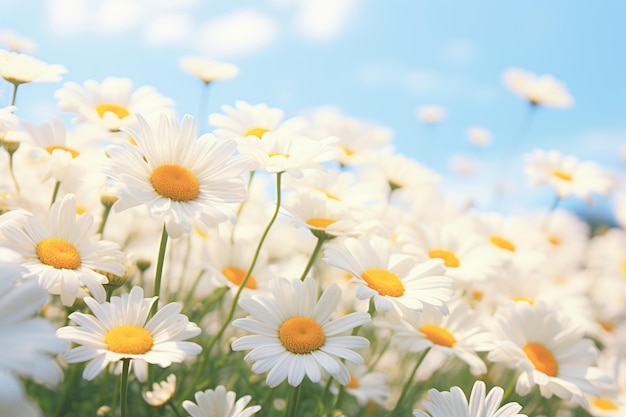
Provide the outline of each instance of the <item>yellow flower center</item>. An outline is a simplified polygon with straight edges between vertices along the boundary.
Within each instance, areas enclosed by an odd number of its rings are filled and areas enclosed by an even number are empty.
[[[297,354],[307,354],[317,350],[325,344],[325,335],[322,328],[317,321],[308,317],[292,317],[281,324],[279,331],[279,339],[287,351]]]
[[[184,202],[193,200],[199,195],[199,182],[195,175],[188,169],[180,165],[166,164],[158,167],[154,169],[150,177],[150,181],[155,191],[162,196],[176,201],[180,201]]]
[[[331,219],[325,218],[312,218],[306,221],[306,223],[310,226],[317,228],[325,229],[327,227],[335,222],[336,221]]]
[[[480,301],[483,299],[484,295],[484,294],[482,291],[478,290],[473,290],[471,293],[471,297],[473,300]]]
[[[610,333],[614,331],[615,326],[610,322],[605,320],[599,320],[598,322],[600,325],[605,331]]]
[[[437,325],[431,324],[425,324],[418,329],[425,334],[428,339],[435,344],[448,347],[452,347],[456,342],[455,337],[446,329]]]
[[[528,343],[523,347],[523,351],[536,369],[545,374],[552,377],[556,376],[558,372],[558,364],[552,353],[542,345],[537,343]]]
[[[109,330],[105,336],[104,341],[110,351],[122,354],[144,354],[150,350],[153,347],[154,341],[151,333],[143,327],[135,325],[119,325]]]
[[[57,238],[48,238],[38,243],[36,247],[36,252],[39,259],[43,264],[48,265],[57,269],[77,269],[81,264],[81,258],[80,254],[73,244],[65,240]]]
[[[521,296],[512,297],[515,302],[525,302],[531,305],[534,305],[534,300],[530,298]]]
[[[615,410],[619,410],[619,406],[614,402],[611,400],[607,398],[597,398],[592,401],[592,402],[595,407],[602,410],[610,411]]]
[[[270,131],[271,130],[264,128],[260,127],[256,127],[250,129],[245,132],[244,136],[246,137],[250,136],[254,136],[258,138],[258,139],[262,139],[263,134],[264,134]]]
[[[226,278],[234,284],[240,286],[244,279],[247,271],[240,268],[234,267],[227,267],[222,269],[222,272]],[[257,289],[257,284],[254,276],[250,275],[246,283],[245,288],[253,289]]]
[[[70,153],[72,158],[76,158],[79,154],[79,152],[73,149],[60,145],[53,145],[47,147],[46,150],[49,154],[52,154],[54,150],[58,150],[57,149],[65,151]]]
[[[560,243],[560,239],[555,236],[551,235],[549,236],[548,237],[548,241],[554,246],[559,246],[561,242]]]
[[[355,151],[350,148],[345,146],[343,146],[341,147],[344,152],[346,156],[350,156],[354,155]]]
[[[276,156],[281,156],[287,158],[291,157],[289,153],[268,153],[268,155],[270,158]]]
[[[331,193],[327,191],[320,188],[319,188],[316,190],[323,192],[326,196],[327,198],[338,201],[341,201],[339,197],[334,194]]]
[[[105,113],[109,112],[113,113],[120,119],[127,117],[130,113],[126,108],[117,104],[107,103],[103,103],[105,104],[100,104],[96,106],[96,111],[102,119],[104,117]]]
[[[368,287],[373,289],[381,295],[386,296],[398,297],[403,295],[405,291],[404,285],[397,274],[387,270],[376,268],[369,268],[363,272],[361,277],[368,285]]]
[[[500,248],[504,250],[509,250],[507,251],[515,252],[515,248],[516,249],[514,244],[508,240],[502,237],[493,235],[490,238],[491,243]]]
[[[459,259],[458,259],[454,253],[448,250],[444,249],[434,249],[430,250],[428,254],[430,258],[438,258],[443,260],[446,267],[459,267],[460,263]]]
[[[350,378],[351,377],[349,382],[345,387],[350,389],[351,388],[358,388],[359,386],[359,380],[352,374],[350,374]]]
[[[558,170],[553,172],[553,176],[559,179],[564,181],[571,182],[573,179],[571,175],[562,171],[561,171]]]

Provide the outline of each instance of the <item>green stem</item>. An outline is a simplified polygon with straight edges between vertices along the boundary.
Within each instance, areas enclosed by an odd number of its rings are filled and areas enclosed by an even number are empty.
[[[560,201],[560,198],[558,194],[557,194],[548,212],[547,212],[543,222],[543,228],[544,232],[548,232],[550,222],[553,214]]]
[[[417,371],[419,367],[423,361],[430,350],[429,346],[424,352],[417,362],[412,370],[409,375],[409,377],[402,390],[395,407],[389,417],[395,416],[398,412],[398,411],[402,409],[402,403],[408,392]]]
[[[168,236],[165,224],[164,225],[162,231],[161,239],[158,256],[155,275],[154,287],[153,292],[153,296],[159,297],[160,293],[162,275],[163,271],[164,261],[166,249],[167,244]],[[154,315],[158,309],[158,300],[151,306],[150,316]]]
[[[127,413],[127,407],[128,385],[128,378],[129,374],[130,358],[125,358],[122,360],[123,364],[121,378],[120,403],[121,417],[126,417]]]
[[[179,412],[172,402],[171,403],[171,400],[167,402],[167,403],[173,411],[176,416],[177,417],[181,417],[181,416]]]
[[[112,206],[107,204],[108,205],[104,205],[104,207],[102,215],[102,219],[99,227],[96,233],[102,236],[104,231],[107,220],[111,210]]]
[[[326,239],[320,236],[318,236],[316,245],[308,262],[300,278],[301,281],[304,281],[307,275],[314,263]]]
[[[60,181],[57,180],[54,187],[52,196],[50,206],[52,206],[56,200],[60,187]]]
[[[227,317],[224,321],[221,327],[215,336],[211,339],[203,353],[203,359],[209,356],[212,349],[221,338],[225,330],[230,323],[234,315],[241,294],[247,283],[258,260],[260,252],[264,242],[268,235],[270,230],[278,215],[281,203],[281,180],[283,172],[278,172],[276,179],[276,208],[260,239],[258,244],[250,266],[235,295]],[[192,383],[189,386],[191,390],[197,383],[202,372],[202,367],[198,366]]]
[[[297,413],[298,404],[300,396],[300,389],[302,384],[299,385],[293,388],[287,405],[285,417],[296,417]]]
[[[70,391],[73,389],[71,388],[76,386],[75,381],[80,372],[81,367],[77,364],[70,365],[65,383],[63,384],[63,388],[59,402],[58,401],[55,416],[60,417],[66,415],[68,411],[67,408],[70,396]]]
[[[13,87],[14,86],[12,95],[11,104],[9,105],[13,106],[15,104],[17,92],[18,87],[19,83],[13,83]]]
[[[13,157],[14,153],[9,153],[9,170],[17,193],[20,193],[20,188],[15,175],[13,167]]]

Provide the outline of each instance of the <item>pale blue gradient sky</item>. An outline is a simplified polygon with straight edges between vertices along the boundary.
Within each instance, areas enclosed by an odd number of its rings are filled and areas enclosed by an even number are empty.
[[[137,86],[149,84],[176,101],[179,113],[197,114],[200,84],[177,67],[178,57],[192,53],[237,64],[242,70],[237,78],[212,85],[209,112],[219,111],[219,106],[241,100],[283,108],[289,117],[312,107],[334,105],[347,114],[393,128],[396,149],[440,171],[446,178],[444,186],[456,191],[488,195],[494,165],[513,148],[527,104],[505,88],[500,79],[505,68],[516,66],[542,74],[551,73],[566,84],[577,102],[571,110],[542,109],[534,115],[525,141],[515,148],[523,152],[536,147],[555,149],[604,163],[624,177],[625,170],[619,154],[626,148],[626,61],[621,44],[626,37],[626,3],[616,0],[600,2],[574,2],[563,0],[544,2],[504,2],[496,0],[389,1],[361,0],[320,1],[316,4],[334,4],[333,10],[305,10],[317,3],[298,0],[236,1],[161,0],[90,1],[70,0],[0,1],[0,29],[10,29],[35,40],[39,47],[34,55],[47,62],[64,64],[69,70],[63,81],[101,80],[108,75],[130,77]],[[22,87],[17,102],[21,117],[36,122],[47,120],[57,114],[52,94],[62,83]],[[548,204],[551,196],[548,190],[528,189],[520,173],[521,164],[512,164],[510,175],[519,197],[511,197],[507,208]],[[466,180],[455,176],[447,166],[450,155],[480,157],[479,174]],[[418,123],[414,110],[423,104],[439,104],[447,110],[447,119],[432,130]],[[465,138],[466,128],[476,124],[492,130],[495,144],[487,150],[473,150]],[[208,30],[230,18],[231,26],[237,22],[249,22],[236,32],[242,43],[215,40]],[[10,85],[1,85],[0,100],[9,104]],[[170,22],[171,33],[165,37],[163,22]],[[580,202],[565,202],[576,207]]]

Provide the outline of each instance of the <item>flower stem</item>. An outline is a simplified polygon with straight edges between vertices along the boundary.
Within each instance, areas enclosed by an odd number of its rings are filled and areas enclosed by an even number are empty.
[[[560,198],[558,194],[557,194],[548,212],[547,212],[543,222],[543,229],[547,234],[549,227],[550,223],[553,214],[560,201]]]
[[[156,268],[154,286],[153,292],[153,296],[159,297],[161,284],[161,280],[163,271],[164,261],[166,249],[167,244],[168,236],[165,224],[164,224],[162,232],[160,245]],[[150,313],[151,316],[155,314],[158,307],[158,301],[152,305]]]
[[[176,416],[177,417],[181,417],[181,416],[179,412],[172,402],[171,403],[171,400],[167,402],[167,403],[173,411]]]
[[[415,376],[416,372],[430,350],[429,346],[424,352],[418,360],[417,360],[415,365],[411,372],[410,371],[409,377],[402,390],[395,407],[389,417],[394,417],[402,408],[402,403],[407,394]]]
[[[121,417],[126,417],[127,413],[127,408],[128,386],[128,378],[129,374],[130,358],[125,358],[121,361],[123,362],[121,377],[120,403]]]
[[[13,83],[13,91],[12,95],[11,104],[9,105],[13,106],[15,104],[17,92],[18,87],[19,83]]]
[[[276,179],[276,208],[260,239],[258,244],[250,266],[235,295],[227,317],[219,330],[208,344],[203,353],[201,365],[203,365],[205,360],[209,356],[212,349],[221,338],[225,330],[230,323],[234,315],[241,294],[247,283],[258,260],[262,246],[268,234],[278,215],[281,203],[281,180],[283,172],[278,172]],[[189,386],[191,390],[197,383],[201,375],[203,366],[198,366],[192,382]]]
[[[112,207],[112,205],[104,205],[104,207],[102,215],[102,219],[99,227],[96,233],[102,236],[102,235]]]
[[[299,385],[293,388],[287,405],[285,417],[296,417],[297,413],[298,404],[300,396],[300,389],[302,384]]]
[[[17,193],[20,193],[20,188],[15,175],[13,165],[13,157],[14,153],[9,152],[9,170]]]
[[[54,187],[52,196],[50,206],[52,206],[56,200],[60,187],[60,181],[57,180]]]
[[[318,236],[316,245],[308,262],[300,278],[301,281],[304,281],[307,275],[314,263],[326,239],[320,236]]]

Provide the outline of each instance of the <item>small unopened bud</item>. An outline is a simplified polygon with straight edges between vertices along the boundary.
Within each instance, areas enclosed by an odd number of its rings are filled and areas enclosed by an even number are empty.
[[[6,140],[6,139],[2,141],[2,145],[7,152],[12,155],[13,154],[17,151],[20,145],[20,141],[16,141]]]
[[[143,273],[151,266],[151,262],[149,260],[143,259],[138,259],[136,262],[137,268]]]
[[[108,416],[112,414],[112,410],[110,406],[106,405],[103,405],[97,409],[96,414],[99,417],[104,417]]]

